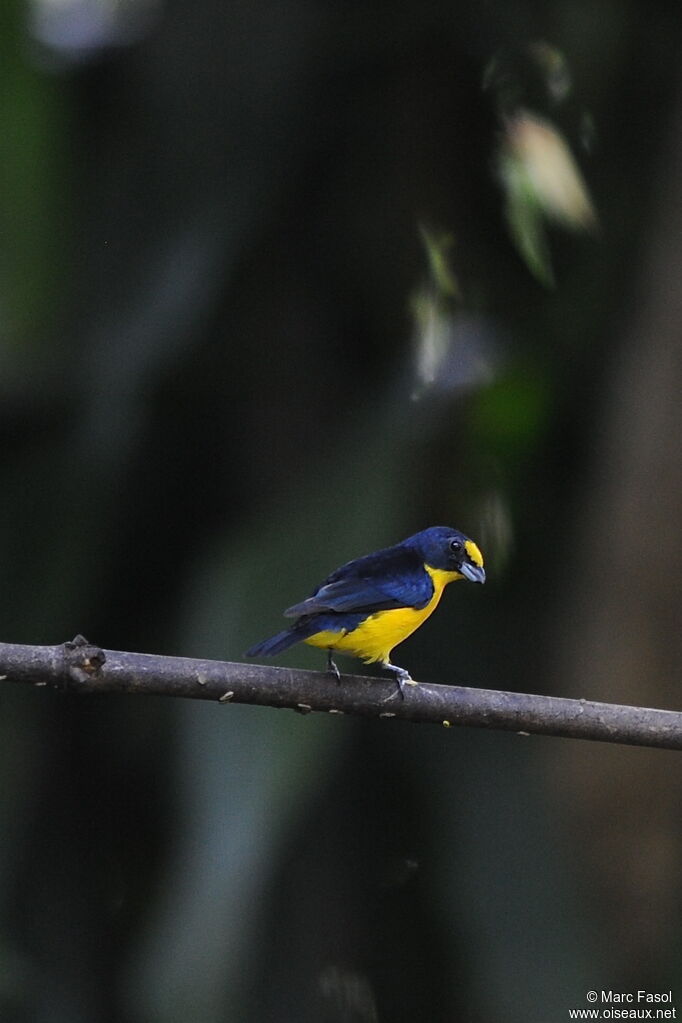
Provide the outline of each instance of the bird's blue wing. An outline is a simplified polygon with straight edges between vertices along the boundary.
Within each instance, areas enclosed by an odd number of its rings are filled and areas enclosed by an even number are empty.
[[[296,617],[325,612],[370,612],[407,607],[423,608],[433,596],[433,585],[420,557],[413,549],[398,545],[352,561],[336,570],[322,583],[311,597],[287,609],[284,616]]]

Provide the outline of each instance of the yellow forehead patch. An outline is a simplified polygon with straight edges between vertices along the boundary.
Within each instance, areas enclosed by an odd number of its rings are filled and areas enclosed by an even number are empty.
[[[483,557],[477,545],[471,540],[467,540],[465,543],[465,548],[472,562],[479,567],[483,567]]]

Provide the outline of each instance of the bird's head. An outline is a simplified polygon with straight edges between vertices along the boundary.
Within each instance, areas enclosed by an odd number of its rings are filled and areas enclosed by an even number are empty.
[[[454,528],[436,526],[424,530],[404,542],[417,550],[426,565],[439,570],[458,573],[458,577],[484,584],[486,576],[483,566],[483,557],[476,543]]]

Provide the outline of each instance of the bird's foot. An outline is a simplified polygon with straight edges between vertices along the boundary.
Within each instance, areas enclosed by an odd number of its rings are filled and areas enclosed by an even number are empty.
[[[337,665],[336,664],[333,659],[331,649],[327,649],[327,669],[330,673],[334,674],[336,678],[337,684],[341,684],[341,675]]]
[[[397,685],[397,691],[392,695],[391,699],[399,696],[401,700],[405,700],[405,693],[404,689],[405,685],[414,686],[418,685],[418,682],[412,678],[408,670],[395,665],[388,661],[382,663],[382,667],[394,673]]]

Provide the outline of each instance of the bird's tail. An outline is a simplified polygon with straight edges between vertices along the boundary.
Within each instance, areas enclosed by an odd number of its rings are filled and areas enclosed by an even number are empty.
[[[256,644],[246,651],[246,657],[265,656],[272,656],[286,649],[297,642],[301,640],[302,637],[299,631],[294,628],[290,628],[282,631],[275,635]]]
[[[246,651],[246,656],[251,657],[263,655],[272,656],[288,648],[298,642],[304,641],[321,630],[344,631],[337,623],[334,615],[318,615],[302,616],[291,627],[280,632],[275,635],[260,642]],[[365,616],[360,614],[359,619]]]

